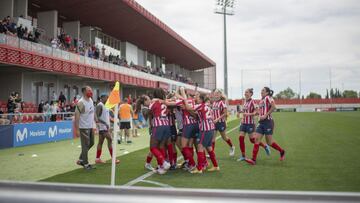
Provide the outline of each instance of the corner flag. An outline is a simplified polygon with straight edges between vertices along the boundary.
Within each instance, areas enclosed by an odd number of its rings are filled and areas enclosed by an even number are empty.
[[[116,81],[115,85],[109,96],[107,101],[106,102],[105,106],[107,109],[111,109],[112,108],[120,103],[120,85],[118,81]]]

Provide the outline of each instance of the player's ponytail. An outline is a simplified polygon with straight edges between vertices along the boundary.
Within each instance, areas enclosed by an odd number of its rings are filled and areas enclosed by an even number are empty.
[[[270,90],[269,95],[271,98],[273,96],[274,92],[273,90]]]
[[[201,93],[199,96],[199,97],[201,101],[201,103],[206,103],[209,99],[206,94]]]
[[[147,98],[147,95],[144,95],[140,96],[136,101],[135,108],[135,112],[137,115],[140,111],[142,106]]]
[[[268,96],[272,97],[274,93],[275,92],[268,87],[264,87],[265,90]]]
[[[252,96],[253,94],[253,88],[249,88],[247,89],[251,94]]]

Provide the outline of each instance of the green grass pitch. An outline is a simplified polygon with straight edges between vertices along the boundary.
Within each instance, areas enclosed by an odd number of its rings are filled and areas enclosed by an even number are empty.
[[[236,160],[240,154],[238,143],[238,129],[232,131],[229,135],[236,146],[236,157],[229,157],[228,152],[229,148],[224,141],[218,139],[216,145],[216,153],[221,170],[217,172],[200,174],[190,174],[182,170],[170,171],[163,176],[155,174],[145,179],[175,187],[198,188],[245,189],[268,190],[291,190],[314,191],[353,191],[360,192],[360,156],[360,112],[337,112],[335,113],[275,113],[275,131],[274,138],[286,151],[286,158],[285,162],[280,162],[278,152],[273,149],[271,156],[266,156],[263,149],[260,150],[256,166],[251,166],[243,162],[237,162]],[[102,184],[110,184],[110,178],[111,164],[98,165],[94,171],[85,171],[81,168],[73,170],[50,177],[45,176],[41,181],[73,183]],[[122,185],[148,172],[143,166],[148,149],[144,148],[121,156],[121,164],[117,166],[116,185]],[[67,162],[72,161],[77,157],[72,157],[74,153],[63,149],[63,159]],[[252,146],[246,138],[246,153],[250,158],[252,150]],[[239,120],[228,123],[228,130],[238,126]],[[147,182],[138,182],[135,186],[157,186]],[[4,150],[0,150],[0,162],[4,157]],[[11,176],[11,174],[0,174],[0,179],[6,179],[6,175]],[[13,152],[22,148],[14,148]],[[12,164],[10,159],[7,164]],[[24,161],[23,166],[28,164]],[[52,144],[46,144],[45,145],[52,146]],[[152,164],[155,165],[155,159]]]

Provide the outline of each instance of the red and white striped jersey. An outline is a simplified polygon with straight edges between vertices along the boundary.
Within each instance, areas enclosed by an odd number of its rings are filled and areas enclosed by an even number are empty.
[[[170,111],[168,113],[169,125],[171,126],[175,126],[176,125],[175,118],[175,113]]]
[[[252,99],[250,99],[246,101],[245,102],[243,106],[243,113],[254,113],[255,111],[255,101]],[[254,121],[254,116],[243,116],[241,123],[246,124],[252,124],[256,123]]]
[[[169,121],[167,107],[166,105],[157,100],[153,100],[150,104],[149,108],[152,113],[153,118],[152,119],[152,125],[153,127],[164,126],[169,125]]]
[[[183,125],[195,124],[197,123],[197,119],[194,118],[190,113],[190,112],[184,109],[182,109],[183,121]],[[179,106],[185,105],[184,102],[188,102],[186,103],[189,104],[193,109],[195,105],[195,103],[193,99],[187,99],[186,101],[184,100],[176,100],[176,105]]]
[[[226,103],[222,100],[218,100],[220,101],[214,101],[212,105],[212,109],[214,113],[214,120],[218,119],[222,115],[223,115],[225,110],[227,107]],[[218,122],[226,122],[225,119],[225,117],[221,118]]]
[[[197,111],[199,118],[199,127],[200,131],[207,131],[214,130],[215,128],[214,122],[213,119],[213,112],[210,106],[207,105],[203,103],[201,104],[199,104],[195,105],[195,111]]]
[[[274,99],[269,96],[266,96],[266,97],[260,100],[259,104],[259,108],[260,110],[259,115],[262,116],[269,112],[271,108],[271,103],[273,100]],[[272,118],[271,114],[270,113],[267,117],[267,119],[271,120]]]

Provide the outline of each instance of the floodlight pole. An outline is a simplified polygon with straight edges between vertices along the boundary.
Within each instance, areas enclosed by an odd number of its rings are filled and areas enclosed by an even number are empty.
[[[221,4],[220,1],[221,0],[218,0],[218,6],[221,6],[221,11],[215,11],[215,13],[224,15],[223,16],[223,23],[224,41],[224,91],[227,96],[228,94],[228,78],[227,59],[227,40],[226,23],[226,15],[233,15],[233,11],[227,11],[226,8],[229,7],[233,8],[233,4],[234,0],[222,0]]]
[[[226,25],[226,6],[224,6],[223,22],[224,24],[224,90],[226,95],[228,95],[228,78],[227,61],[227,42]]]

